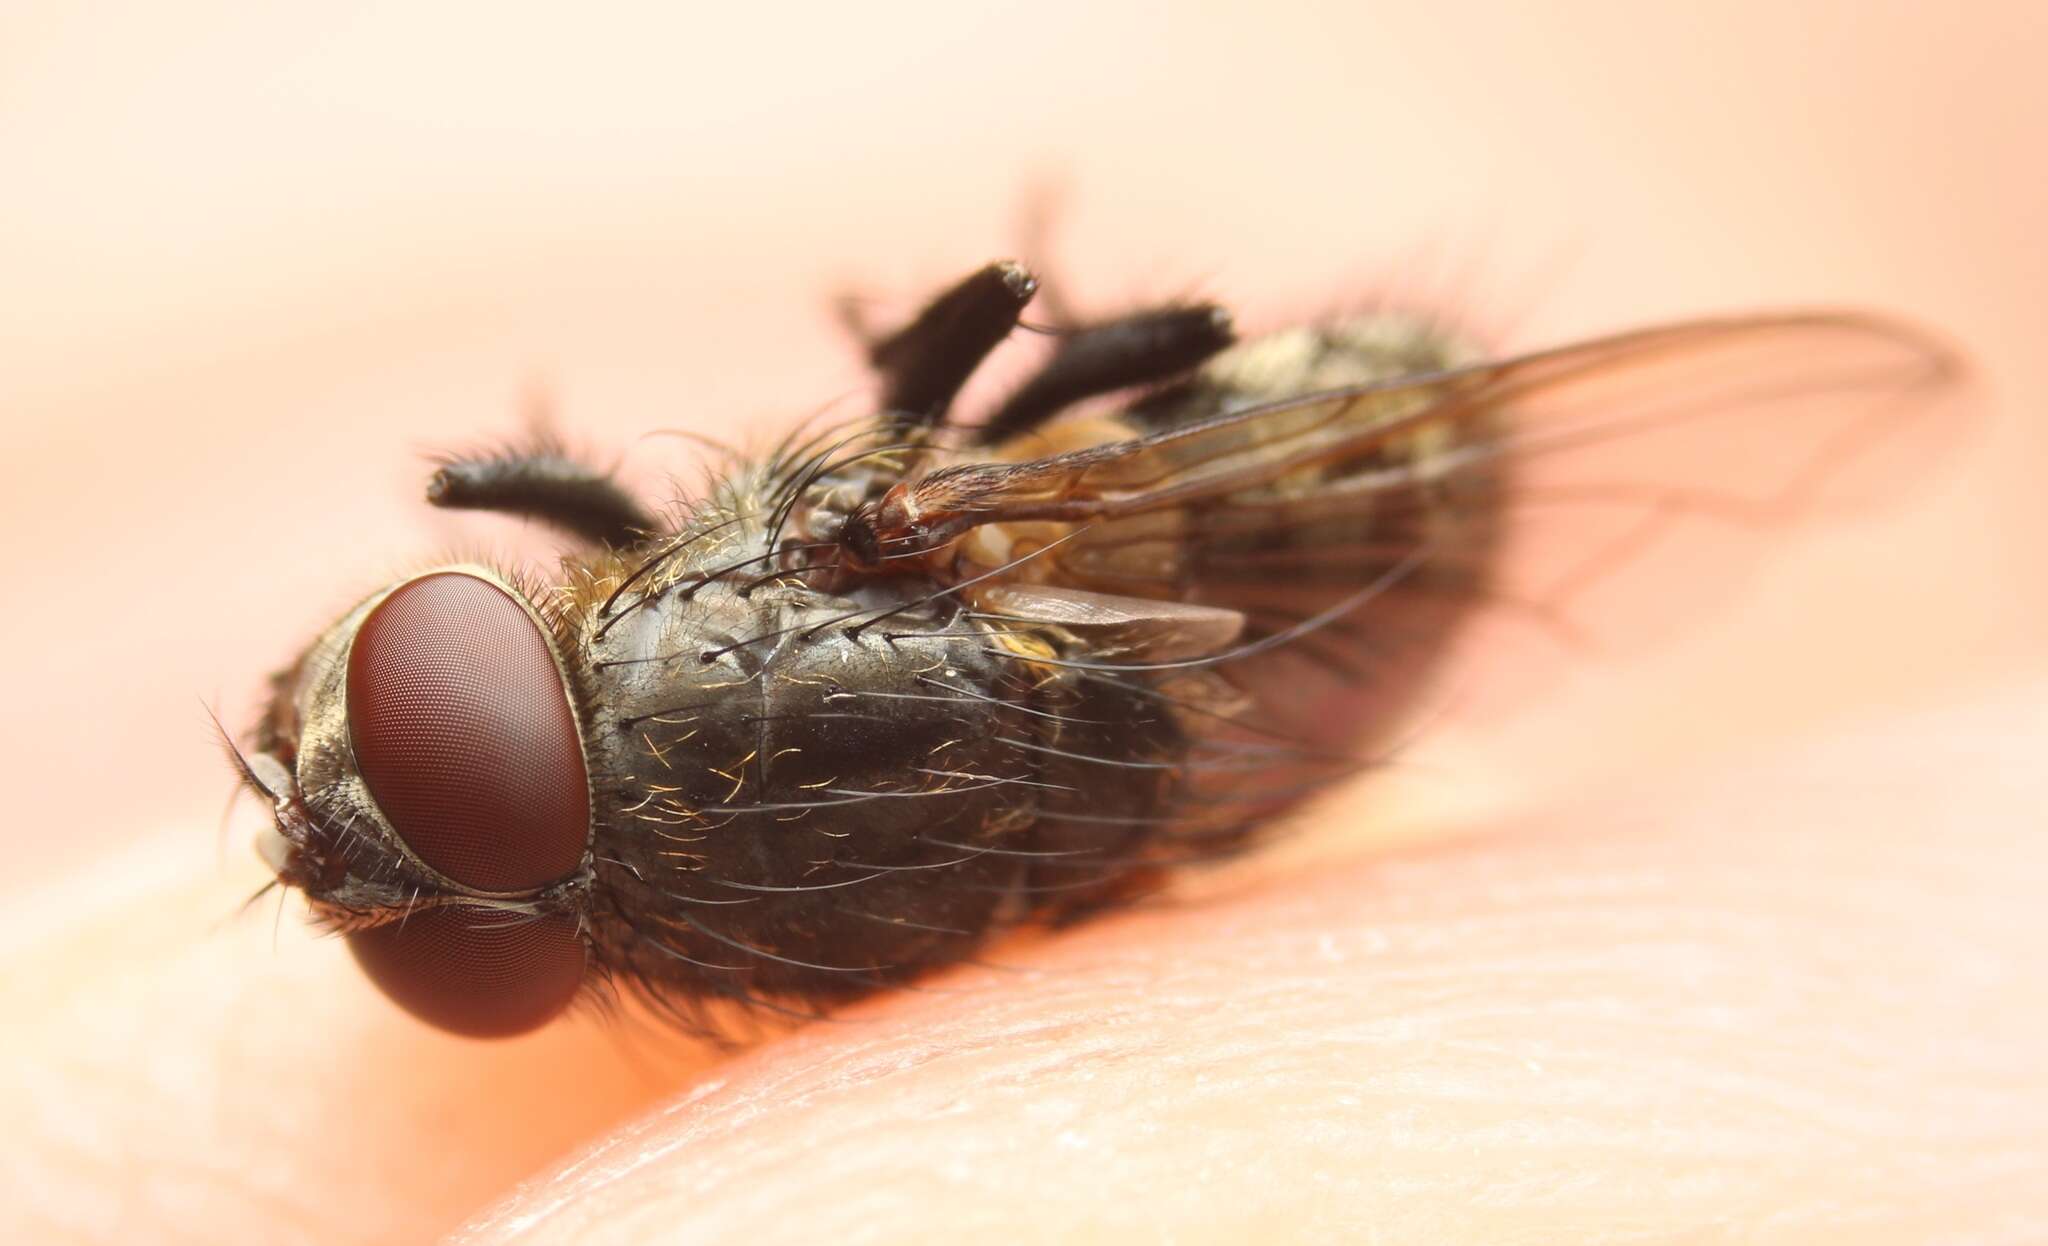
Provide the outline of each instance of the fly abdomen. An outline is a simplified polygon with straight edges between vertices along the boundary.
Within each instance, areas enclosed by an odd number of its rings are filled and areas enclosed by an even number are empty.
[[[1157,596],[1237,611],[1245,617],[1244,640],[1256,652],[1216,663],[1215,674],[1243,693],[1249,702],[1238,721],[1270,740],[1309,741],[1358,754],[1389,738],[1449,647],[1446,641],[1486,592],[1497,550],[1505,465],[1492,461],[1481,471],[1459,461],[1459,451],[1494,435],[1492,416],[1483,411],[1456,425],[1434,422],[1368,442],[1366,449],[1303,463],[1257,484],[1173,508],[1093,524],[1055,554],[1064,574],[1099,591]],[[1387,313],[1283,330],[1245,341],[1215,356],[1193,374],[1134,405],[1122,420],[1155,436],[1309,394],[1452,370],[1471,356],[1466,346],[1426,319]],[[1378,411],[1366,396],[1352,418],[1394,427],[1420,404],[1413,394],[1389,393]],[[1315,782],[1278,780],[1273,790],[1314,790]],[[1270,450],[1276,461],[1291,450],[1278,441]],[[1275,766],[1292,775],[1299,768],[1285,758]]]

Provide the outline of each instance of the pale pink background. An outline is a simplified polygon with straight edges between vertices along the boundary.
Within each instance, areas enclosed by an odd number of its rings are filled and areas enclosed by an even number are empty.
[[[1935,486],[1868,528],[1807,538],[1721,618],[1647,672],[1578,681],[1559,695],[1610,698],[1646,749],[1728,709],[1692,699],[1768,696],[1782,720],[1989,678],[2041,652],[2041,400],[2048,391],[2048,180],[2041,176],[2043,21],[2038,6],[1786,5],[1325,5],[1068,8],[1055,5],[826,7],[787,17],[653,6],[627,17],[506,15],[493,6],[368,6],[320,17],[238,2],[114,8],[28,3],[0,15],[0,398],[10,700],[0,727],[12,805],[4,837],[18,878],[47,879],[166,825],[213,818],[226,792],[201,703],[243,715],[259,678],[336,609],[398,567],[501,528],[429,515],[417,501],[421,451],[510,430],[523,386],[549,385],[574,430],[603,447],[664,424],[761,439],[860,379],[824,312],[824,295],[853,283],[901,296],[1014,246],[1025,188],[1052,175],[1068,186],[1060,253],[1080,297],[1102,303],[1201,284],[1270,322],[1386,282],[1459,294],[1528,345],[1666,314],[1816,299],[1888,306],[1945,328],[1977,353],[1996,418]]]

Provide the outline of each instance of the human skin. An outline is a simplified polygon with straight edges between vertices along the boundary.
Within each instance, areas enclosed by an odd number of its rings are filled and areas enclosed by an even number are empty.
[[[2048,1096],[2038,1064],[2048,1024],[2039,838],[2048,782],[2037,757],[2048,719],[2039,687],[1791,744],[1772,757],[1625,793],[1409,855],[1270,880],[1220,901],[1174,906],[1024,954],[1023,981],[981,972],[947,980],[960,994],[896,1000],[741,1060],[512,1197],[461,1234],[463,1242],[870,1241],[1826,1241],[2035,1240],[2048,1230]]]
[[[1788,740],[1755,758],[1642,783],[1542,815],[1472,827],[1455,840],[1267,875],[994,954],[999,967],[967,969],[725,1059],[681,1053],[658,1033],[574,1023],[515,1045],[472,1045],[418,1028],[373,996],[339,948],[248,929],[196,945],[179,933],[220,906],[221,885],[160,853],[84,915],[11,914],[7,1080],[34,1108],[15,1125],[11,1204],[35,1241],[416,1241],[473,1212],[463,1242],[1278,1240],[1499,1241],[2028,1241],[2048,1231],[2048,1092],[2038,1062],[2048,1027],[2041,809],[2048,806],[2048,682]],[[511,1182],[635,1101],[651,1110],[513,1190]],[[1328,820],[1370,816],[1362,799],[1326,810]]]
[[[1169,30],[1143,14],[925,15],[878,39],[871,19],[751,58],[763,35],[741,14],[586,45],[582,29],[406,12],[328,32],[306,18],[137,13],[120,30],[23,6],[0,17],[0,163],[11,172],[0,239],[5,567],[10,871],[0,918],[0,1207],[14,1240],[343,1242],[469,1240],[959,1240],[997,1223],[1017,1239],[1348,1240],[2042,1240],[2045,1220],[2043,809],[2045,370],[2038,13],[1988,4],[1935,22],[1887,7],[1756,4],[1624,19],[1620,6],[1447,21],[1436,6],[1295,6],[1254,29],[1215,14]],[[359,592],[447,547],[500,546],[502,527],[425,513],[417,453],[509,431],[520,385],[548,381],[572,430],[606,452],[657,426],[761,441],[858,380],[821,307],[837,281],[903,297],[1009,248],[1020,189],[1046,166],[1073,173],[1057,278],[1091,308],[1193,287],[1243,304],[1250,325],[1301,319],[1395,271],[1516,347],[1723,307],[1834,299],[1908,312],[1967,345],[1983,388],[1978,420],[1878,513],[1756,536],[1769,562],[1651,656],[1579,656],[1513,718],[1333,796],[1268,853],[1141,911],[989,953],[992,961],[729,1055],[650,1026],[579,1017],[502,1045],[437,1036],[392,1009],[292,905],[236,909],[259,883],[246,805],[214,853],[225,772],[197,699],[241,725],[265,673]],[[1618,588],[1647,598],[1690,586],[1685,562],[1646,561]],[[1441,269],[1477,271],[1497,297],[1470,299]],[[1580,239],[1569,279],[1528,278]],[[480,24],[507,54],[473,55]]]

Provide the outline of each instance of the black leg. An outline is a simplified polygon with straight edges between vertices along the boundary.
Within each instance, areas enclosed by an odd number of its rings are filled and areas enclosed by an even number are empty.
[[[1200,304],[1139,312],[1073,332],[1041,370],[1017,389],[975,433],[984,445],[1026,432],[1074,402],[1128,387],[1159,383],[1188,371],[1235,342],[1230,315],[1215,305]]]
[[[590,542],[620,547],[638,543],[654,528],[654,521],[626,491],[605,474],[572,459],[558,448],[543,444],[530,449],[447,459],[433,475],[426,490],[429,503],[441,508],[491,511],[538,519]]]
[[[986,356],[1015,328],[1022,311],[1037,289],[1037,280],[1019,264],[1001,261],[981,269],[932,300],[909,325],[870,346],[869,359],[884,378],[883,407],[905,425],[928,426],[941,422],[957,393]]]

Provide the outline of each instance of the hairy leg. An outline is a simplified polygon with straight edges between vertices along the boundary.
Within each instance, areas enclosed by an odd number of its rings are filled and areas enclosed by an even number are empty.
[[[1026,433],[1073,403],[1130,387],[1162,383],[1190,370],[1236,341],[1228,312],[1213,304],[1148,309],[1071,331],[1045,366],[1016,389],[975,432],[984,444]]]
[[[446,459],[430,479],[427,491],[428,502],[443,509],[482,510],[541,520],[583,540],[598,544],[626,547],[644,538],[656,524],[639,503],[607,474],[578,461],[556,447],[542,443],[529,448]]]
[[[883,379],[882,408],[910,427],[929,427],[943,422],[957,394],[977,367],[1016,326],[1022,312],[1037,290],[1037,278],[1015,262],[1002,261],[984,267],[934,298],[909,324],[869,346],[869,360]]]

